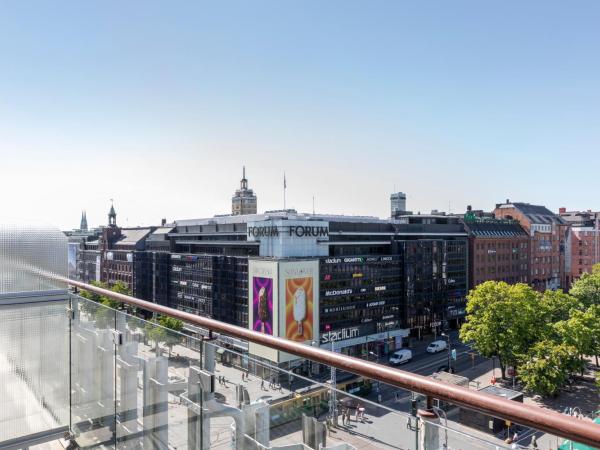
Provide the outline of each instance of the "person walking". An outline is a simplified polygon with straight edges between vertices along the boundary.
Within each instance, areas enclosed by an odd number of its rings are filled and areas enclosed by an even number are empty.
[[[261,379],[261,390],[265,390],[264,381],[264,379],[265,378]]]

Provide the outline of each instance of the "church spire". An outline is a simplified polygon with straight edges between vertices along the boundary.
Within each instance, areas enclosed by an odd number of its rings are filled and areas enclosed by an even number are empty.
[[[83,209],[80,224],[80,230],[83,231],[88,231],[88,226],[87,222],[86,211],[84,210]]]
[[[111,199],[111,207],[108,216],[108,225],[114,227],[116,227],[116,212],[114,208],[113,199]]]

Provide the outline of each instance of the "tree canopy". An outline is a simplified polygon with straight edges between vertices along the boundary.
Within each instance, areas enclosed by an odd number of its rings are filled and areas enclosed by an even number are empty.
[[[466,321],[460,331],[461,341],[473,344],[473,348],[485,357],[498,357],[503,379],[507,365],[519,366],[519,376],[527,390],[543,395],[555,395],[575,371],[584,372],[587,356],[595,356],[597,366],[600,353],[600,265],[596,265],[591,273],[582,275],[573,285],[568,294],[560,290],[541,293],[524,284],[509,285],[503,282],[488,281],[479,285],[468,294]]]

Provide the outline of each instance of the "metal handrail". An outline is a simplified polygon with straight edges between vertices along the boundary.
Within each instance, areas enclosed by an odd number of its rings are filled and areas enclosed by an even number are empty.
[[[171,308],[60,276],[53,275],[52,278],[63,283],[113,299],[123,303],[175,318],[204,328],[268,347],[314,361],[404,389],[435,398],[491,416],[512,422],[595,447],[600,449],[600,426],[550,410],[501,398],[462,387],[443,383],[424,376],[377,364],[356,358],[269,335]]]

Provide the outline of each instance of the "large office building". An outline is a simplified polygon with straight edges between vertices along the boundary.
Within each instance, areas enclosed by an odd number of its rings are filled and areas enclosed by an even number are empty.
[[[458,218],[441,214],[421,215],[399,215],[391,219],[357,216],[302,214],[292,210],[273,211],[262,214],[235,214],[195,220],[177,220],[168,225],[164,220],[160,227],[124,228],[117,226],[116,213],[111,206],[108,223],[96,241],[87,242],[84,257],[96,263],[93,271],[97,279],[110,283],[124,281],[138,297],[200,315],[279,336],[329,348],[332,344],[338,351],[355,356],[374,354],[382,356],[409,343],[410,338],[456,326],[464,316],[468,279],[468,237]],[[291,355],[273,354],[260,355],[260,349],[249,350],[278,364],[288,362]],[[89,268],[79,275],[85,279]]]
[[[333,344],[344,353],[358,355],[373,352],[381,355],[405,344],[408,337],[456,325],[464,315],[467,284],[467,235],[457,218],[440,215],[407,215],[394,220],[383,220],[372,217],[299,214],[292,210],[261,214],[212,217],[207,219],[175,221],[168,237],[170,241],[170,306],[291,339],[317,343],[325,347]],[[262,355],[281,363],[287,355]]]

